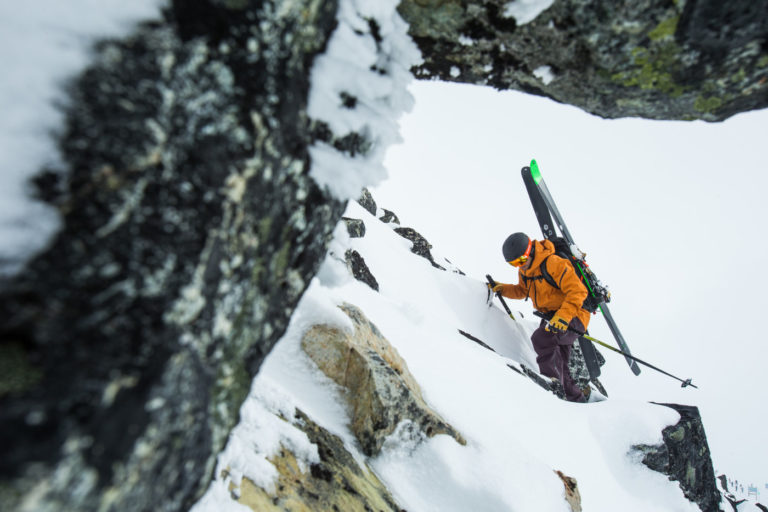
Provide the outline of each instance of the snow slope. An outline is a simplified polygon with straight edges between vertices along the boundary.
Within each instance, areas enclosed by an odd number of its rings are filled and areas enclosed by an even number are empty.
[[[469,440],[464,447],[445,435],[415,443],[409,439],[392,439],[379,456],[367,462],[408,512],[433,511],[568,511],[562,483],[553,471],[558,470],[577,479],[585,511],[695,511],[699,508],[687,501],[676,483],[647,468],[628,453],[632,444],[661,444],[661,430],[680,419],[674,410],[646,403],[616,400],[587,404],[565,403],[505,366],[506,359],[458,335],[457,328],[474,334],[506,356],[536,368],[534,354],[528,336],[537,323],[529,319],[516,324],[500,308],[487,306],[485,284],[454,272],[437,270],[425,259],[410,252],[411,243],[352,201],[344,216],[364,220],[367,231],[363,238],[350,239],[342,222],[338,227],[324,264],[294,314],[288,330],[263,365],[242,411],[242,420],[219,459],[219,471],[228,466],[230,477],[217,479],[193,511],[198,512],[247,510],[229,497],[228,484],[244,475],[268,487],[275,473],[267,459],[281,443],[293,446],[307,464],[318,456],[306,436],[284,422],[271,421],[269,411],[290,411],[296,406],[334,434],[339,435],[358,460],[365,460],[352,436],[338,390],[300,350],[300,338],[312,324],[321,322],[348,327],[349,320],[334,306],[346,301],[356,305],[371,319],[402,356],[420,384],[426,401]],[[358,250],[381,286],[379,293],[352,278],[342,259],[348,248]],[[450,265],[432,251],[437,262]]]

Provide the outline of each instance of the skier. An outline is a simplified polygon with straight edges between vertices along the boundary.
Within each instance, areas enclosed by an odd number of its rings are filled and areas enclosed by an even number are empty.
[[[502,248],[505,260],[511,265],[518,268],[519,284],[497,284],[492,291],[511,299],[532,299],[534,308],[546,316],[530,338],[537,355],[537,361],[541,373],[560,382],[567,400],[575,402],[586,402],[585,396],[571,377],[568,366],[572,345],[579,335],[568,330],[568,326],[585,333],[591,314],[581,307],[589,292],[577,275],[573,267],[567,260],[556,255],[554,244],[548,240],[537,241],[530,239],[525,233],[518,232],[507,237]],[[559,285],[559,289],[550,285],[542,273],[542,267]]]

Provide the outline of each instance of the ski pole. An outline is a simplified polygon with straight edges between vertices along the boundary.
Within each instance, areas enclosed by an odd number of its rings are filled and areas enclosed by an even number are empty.
[[[509,308],[500,292],[497,292],[496,295],[499,299],[505,310],[512,320],[517,321]],[[491,290],[497,284],[490,275],[486,275],[487,280],[491,287]]]
[[[622,355],[661,373],[682,382],[681,388],[689,386],[698,389],[696,385],[692,384],[692,380],[691,378],[684,380],[665,371],[632,355],[622,351],[619,349],[579,331],[569,326],[568,330],[577,334],[594,343],[596,343],[606,348]],[[534,310],[534,315],[535,315],[546,320],[546,315]]]

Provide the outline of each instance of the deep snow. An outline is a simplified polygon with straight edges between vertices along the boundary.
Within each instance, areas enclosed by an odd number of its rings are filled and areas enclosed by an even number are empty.
[[[411,440],[392,440],[379,456],[368,461],[370,466],[387,485],[402,507],[410,511],[568,511],[562,483],[553,471],[558,470],[577,479],[585,511],[694,511],[699,509],[685,499],[677,483],[645,467],[629,453],[632,444],[661,444],[661,429],[678,421],[679,415],[671,409],[647,403],[612,399],[594,404],[565,403],[505,366],[505,356],[535,368],[535,358],[528,336],[537,323],[530,319],[515,323],[499,307],[486,305],[486,284],[454,272],[437,270],[425,259],[410,252],[411,244],[356,203],[351,201],[344,216],[363,219],[368,230],[364,238],[349,239],[344,223],[340,223],[324,264],[297,308],[287,331],[262,366],[241,413],[242,417],[218,463],[217,479],[193,511],[245,510],[230,499],[227,487],[243,475],[268,487],[275,471],[266,460],[281,444],[294,447],[306,463],[318,456],[305,436],[284,422],[275,421],[270,411],[301,409],[316,422],[341,438],[358,460],[364,460],[347,425],[349,420],[337,388],[300,349],[300,338],[312,324],[325,323],[351,328],[345,317],[335,306],[347,301],[361,308],[403,357],[422,388],[426,401],[467,438],[468,446],[462,446],[443,435],[416,444]],[[349,247],[360,252],[380,285],[380,293],[353,279],[341,258]],[[457,329],[473,333],[503,354],[495,354],[459,335]],[[222,469],[229,468],[231,477],[221,478]]]

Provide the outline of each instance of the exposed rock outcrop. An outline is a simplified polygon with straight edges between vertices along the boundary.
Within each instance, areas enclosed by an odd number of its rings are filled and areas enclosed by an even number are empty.
[[[371,215],[376,216],[377,212],[377,205],[369,190],[365,187],[357,201],[362,207],[368,211]]]
[[[354,333],[349,333],[337,327],[325,325],[314,326],[305,335],[302,341],[302,348],[327,376],[347,390],[346,396],[351,412],[351,428],[366,455],[373,456],[379,453],[387,438],[399,428],[398,434],[412,437],[448,434],[462,444],[466,443],[462,436],[427,405],[422,397],[420,387],[408,369],[404,360],[360,310],[353,305],[345,304],[341,308],[354,323]]]
[[[556,0],[532,21],[521,17],[520,1],[496,0],[403,0],[398,10],[410,24],[410,33],[422,51],[425,62],[414,71],[418,77],[487,85],[500,89],[512,89],[545,96],[607,118],[634,116],[662,119],[687,119],[722,120],[738,112],[768,107],[768,1],[764,0],[689,0],[685,1],[645,0],[618,2],[611,0]]]
[[[383,214],[379,219],[386,224],[392,223],[393,224],[400,225],[399,219],[395,213],[389,210],[382,208]]]
[[[582,512],[581,499],[580,491],[579,491],[576,479],[572,477],[567,476],[558,470],[556,473],[563,482],[565,491],[565,496],[566,500],[569,505],[572,512]]]
[[[198,0],[171,3],[166,22],[144,26],[124,41],[105,41],[95,49],[93,65],[71,86],[71,104],[60,146],[70,169],[66,184],[44,179],[43,195],[60,209],[64,226],[48,250],[29,263],[24,273],[0,286],[1,351],[17,360],[15,372],[0,374],[0,510],[11,511],[23,506],[31,510],[186,510],[204,490],[259,365],[286,327],[292,311],[322,260],[344,205],[319,189],[309,174],[310,123],[306,111],[311,65],[336,25],[336,2],[227,2]]]
[[[578,341],[572,345],[571,356],[568,364],[571,376],[576,382],[579,387],[583,389],[589,385],[591,381],[590,375],[586,363],[580,344]],[[598,364],[601,368],[605,364],[605,360],[601,353],[595,348],[594,349]]]
[[[682,416],[679,422],[664,429],[662,433],[664,444],[655,446],[643,445],[634,446],[633,450],[642,455],[642,462],[650,468],[668,476],[670,480],[677,481],[687,499],[697,504],[703,512],[715,512],[720,510],[721,495],[717,489],[711,456],[698,408],[675,404],[659,404],[676,410]]]
[[[370,270],[360,253],[352,249],[348,249],[345,254],[345,261],[348,269],[353,276],[358,280],[366,284],[374,290],[379,291],[379,285],[375,277]]]
[[[342,219],[346,225],[348,234],[352,238],[361,238],[365,236],[366,230],[364,221],[360,219],[356,219],[344,217]]]
[[[428,260],[432,266],[441,270],[446,270],[445,268],[436,263],[433,256],[430,251],[432,245],[420,234],[412,228],[406,227],[398,227],[393,230],[404,238],[412,242],[411,252],[420,256]]]
[[[339,511],[362,512],[367,511],[398,512],[402,510],[386,488],[369,468],[360,466],[339,438],[315,423],[298,409],[292,424],[306,433],[311,443],[317,446],[320,462],[311,464],[308,471],[302,471],[293,453],[287,447],[269,459],[277,470],[278,478],[272,490],[262,488],[247,478],[243,478],[241,484],[236,490],[239,502],[257,512],[304,511]]]

